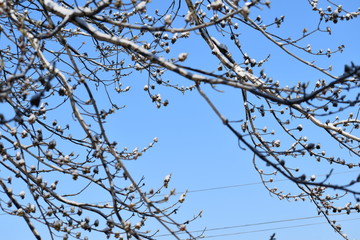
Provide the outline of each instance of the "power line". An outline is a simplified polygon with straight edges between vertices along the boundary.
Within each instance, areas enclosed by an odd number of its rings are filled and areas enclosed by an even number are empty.
[[[231,188],[236,188],[254,185],[259,185],[264,183],[262,182],[255,182],[251,183],[248,183],[232,185],[218,186],[220,187],[205,188],[192,190],[188,190],[187,193],[193,193],[210,191],[226,189]],[[352,171],[345,171],[332,173],[332,175],[336,175],[345,174],[349,173],[360,172],[360,170],[354,170]],[[289,179],[280,179],[276,180],[273,180],[272,183],[278,182],[289,181]],[[94,204],[108,203],[107,202],[109,201],[101,201],[97,202],[94,202]],[[176,195],[183,194],[185,191],[181,192],[177,192],[172,195]],[[168,194],[160,194],[156,196],[159,197],[167,195]],[[327,174],[320,174],[322,175],[317,175],[320,176],[327,176]],[[8,215],[5,213],[0,213],[0,215]]]
[[[228,185],[216,187],[206,188],[192,190],[188,190],[187,193],[194,193],[212,191],[225,189],[234,188],[238,188],[242,187],[256,185],[260,185],[264,183],[262,182],[254,182],[252,183],[248,183],[232,185]],[[355,170],[351,171],[344,171],[340,172],[332,173],[332,175],[336,175],[352,173],[356,172],[360,172],[360,170]],[[289,181],[289,179],[280,179],[276,180],[273,180],[272,183],[278,182]],[[172,194],[175,195],[183,194],[185,191],[179,192],[181,191],[178,191],[174,193]],[[159,194],[155,197],[162,197],[167,195],[169,195],[164,193],[163,194]],[[100,202],[96,202],[96,204],[105,203],[108,201],[102,201]],[[319,176],[327,176],[327,174],[319,174],[321,175],[316,175]]]
[[[207,188],[192,190],[186,191],[189,193],[203,192],[210,191],[225,189],[230,188],[236,188],[254,185],[259,185],[264,183],[262,182],[252,182],[254,183],[250,183],[231,185],[221,186],[217,187]],[[359,172],[360,170],[354,170],[352,171],[345,171],[333,173],[331,174],[334,175],[346,174],[350,173]],[[280,179],[276,180],[273,180],[272,183],[277,182],[289,181],[289,179]],[[329,174],[320,174],[322,175],[317,175],[320,176],[326,176]],[[177,192],[176,195],[178,194],[182,194],[184,192]],[[165,195],[167,194],[162,194]],[[158,195],[161,196],[163,195]]]
[[[199,189],[192,190],[188,190],[187,193],[193,193],[202,192],[219,190],[231,188],[236,188],[254,185],[259,185],[264,183],[262,182],[255,182],[251,183],[248,183],[232,185],[228,185],[216,187]],[[354,170],[352,171],[345,171],[333,173],[331,174],[334,175],[345,174],[350,173],[359,172],[360,170]],[[278,182],[289,181],[289,179],[278,179],[271,182]],[[102,201],[94,203],[95,204],[107,203],[109,201]],[[173,195],[178,195],[184,193],[182,192],[177,192]],[[159,194],[158,197],[168,195],[166,194]],[[0,213],[0,217],[2,215],[9,215],[6,213]],[[320,174],[322,175],[317,175],[320,176],[325,176],[328,174]]]
[[[278,220],[270,221],[255,223],[246,224],[230,226],[219,227],[203,229],[204,230],[199,230],[189,231],[192,233],[197,233],[207,231],[205,232],[224,230],[236,228],[250,227],[254,226],[265,225],[271,224],[288,222],[305,220],[310,219],[318,218],[322,218],[324,216],[318,215],[314,216],[302,217],[297,218],[287,219]],[[332,214],[328,216],[335,216],[344,215],[347,213],[338,213],[336,214]],[[172,234],[165,234],[161,235],[157,235],[157,237],[171,236],[170,235]],[[344,221],[349,221],[347,220],[341,220]],[[322,223],[326,223],[328,222],[324,222]],[[282,227],[280,228],[284,228],[286,227]],[[248,232],[243,232],[246,233]]]
[[[222,234],[206,236],[202,237],[204,238],[213,238],[226,236],[239,235],[243,234],[261,232],[270,231],[283,229],[294,228],[310,226],[316,225],[327,224],[327,222],[316,222],[318,223],[313,223],[297,225],[281,227],[271,228],[263,229],[248,231],[232,233]],[[360,218],[351,218],[353,219],[340,220],[337,222],[341,222],[350,221],[359,220]]]
[[[194,193],[210,191],[226,189],[231,188],[236,188],[254,185],[260,185],[264,183],[262,182],[255,182],[251,183],[248,183],[232,185],[228,185],[216,187],[206,188],[192,190],[188,190],[187,193]],[[349,173],[360,172],[360,170],[355,170],[351,171],[347,171],[332,173],[332,175],[347,174]],[[273,180],[272,183],[278,182],[289,181],[289,179],[280,179],[276,180]],[[110,202],[108,201],[101,201],[97,202],[94,202],[94,204],[102,204]],[[172,194],[173,195],[179,195],[184,193],[185,191],[179,192],[181,191],[178,191]],[[159,194],[155,196],[157,197],[162,197],[167,195],[169,194],[162,193],[164,194]],[[322,174],[320,175],[316,175],[319,176],[327,176],[327,174]]]
[[[236,228],[240,228],[256,226],[280,223],[304,220],[318,218],[322,218],[323,216],[316,215],[318,216],[312,216],[296,218],[271,221],[239,225],[219,227],[191,231],[189,232],[193,233],[216,231],[232,229]],[[240,232],[219,234],[207,236],[204,236],[204,238],[214,238],[228,236],[239,235],[243,234],[261,232],[277,230],[283,229],[303,227],[315,225],[325,224],[328,222],[318,222],[316,223],[302,224],[290,226],[279,227],[262,229],[247,231]],[[193,193],[218,190],[231,188],[235,188],[262,184],[262,182],[255,182],[251,183],[231,185],[208,188],[206,188],[193,190],[189,190],[188,193]],[[332,175],[346,174],[348,173],[359,172],[359,170],[352,171],[346,171],[334,173]],[[338,222],[342,222],[349,221],[359,220],[360,218],[351,218],[353,219],[338,220]],[[280,179],[277,180],[272,181],[274,182],[290,181],[287,179]],[[347,213],[340,213],[336,214],[332,214],[328,216],[333,216],[344,215]],[[157,235],[157,237],[162,237],[169,236],[172,234],[165,234],[161,235]],[[9,215],[6,213],[0,213],[0,215]],[[325,174],[317,176],[325,176]],[[181,231],[179,234],[183,234]]]

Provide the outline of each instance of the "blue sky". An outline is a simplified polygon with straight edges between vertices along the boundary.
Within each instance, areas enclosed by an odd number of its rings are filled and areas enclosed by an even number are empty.
[[[167,174],[173,174],[169,189],[176,188],[178,193],[189,189],[188,195],[177,216],[181,220],[185,220],[203,210],[202,217],[191,223],[187,229],[192,231],[208,229],[205,235],[212,239],[243,240],[267,240],[273,232],[278,240],[285,240],[315,239],[320,240],[341,239],[321,217],[317,217],[316,207],[309,201],[290,202],[271,196],[261,183],[260,179],[252,164],[252,155],[250,150],[240,150],[236,137],[228,131],[196,91],[182,93],[163,87],[157,88],[163,98],[169,99],[169,106],[157,109],[143,90],[143,86],[147,83],[147,76],[136,74],[123,80],[123,86],[132,86],[131,91],[120,95],[115,100],[119,106],[126,105],[126,107],[108,120],[107,126],[111,131],[110,137],[119,143],[119,147],[142,148],[148,145],[155,136],[160,140],[145,154],[136,161],[125,163],[139,181],[144,175],[147,188],[159,186]],[[258,60],[271,54],[270,60],[264,66],[268,74],[280,81],[283,86],[287,84],[292,85],[299,81],[314,83],[324,75],[301,64],[284,53],[257,33],[245,28],[240,40],[246,51]],[[336,49],[339,44],[346,44],[343,54],[336,54],[330,58],[324,57],[315,59],[322,66],[334,65],[333,75],[341,75],[343,66],[351,61],[360,64],[359,53],[360,32],[357,30],[360,23],[356,20],[349,22],[341,22],[336,25],[327,23],[333,30],[332,35],[324,34],[316,34],[300,43],[305,47],[309,41],[313,48]],[[277,16],[286,15],[285,22],[278,32],[300,37],[304,27],[311,29],[317,25],[317,15],[311,10],[307,1],[274,1],[270,10],[259,11],[264,18],[271,19]],[[213,70],[219,62],[211,55],[205,43],[197,36],[194,35],[171,48],[174,56],[181,52],[189,52],[189,57],[185,64],[194,67],[202,67]],[[204,88],[227,117],[234,119],[242,119],[242,109],[241,91],[219,86],[224,93],[215,92],[208,88]],[[0,215],[0,231],[4,239],[30,239],[30,233],[23,223],[19,223],[16,218]],[[359,214],[334,216],[351,239],[360,239]],[[335,177],[340,179],[360,171],[337,168]],[[273,186],[282,187],[287,191],[296,190],[288,180],[275,182]],[[191,82],[176,75],[170,75],[171,80],[185,86],[191,85]],[[326,174],[328,169],[324,165],[310,166],[315,174]],[[328,140],[319,132],[314,135],[318,141],[326,145]],[[351,1],[349,8],[353,10],[359,8],[357,1]],[[311,62],[313,57],[299,53]],[[216,37],[226,44],[226,38]],[[94,191],[94,200],[100,200]],[[313,134],[310,126],[307,133]],[[279,175],[276,180],[284,180]],[[242,58],[234,54],[235,59]],[[165,236],[157,239],[169,239]],[[344,152],[344,157],[351,157]],[[168,234],[162,231],[159,235]]]

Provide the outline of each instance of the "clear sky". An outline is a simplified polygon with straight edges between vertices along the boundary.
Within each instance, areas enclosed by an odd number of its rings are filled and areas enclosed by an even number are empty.
[[[146,75],[137,74],[124,79],[123,86],[132,86],[131,91],[120,96],[115,100],[119,106],[126,105],[126,107],[108,120],[107,127],[111,129],[110,137],[124,147],[141,149],[149,144],[155,136],[160,140],[145,154],[136,161],[125,163],[139,181],[144,176],[147,188],[159,186],[167,174],[173,173],[169,189],[176,188],[179,193],[188,190],[188,195],[176,217],[186,220],[203,210],[202,217],[189,224],[188,231],[208,230],[203,234],[210,239],[245,240],[267,240],[275,232],[277,240],[293,240],[314,239],[318,240],[341,239],[322,217],[318,217],[315,206],[310,201],[295,201],[280,200],[270,194],[261,183],[260,178],[252,164],[252,152],[239,148],[236,137],[228,131],[196,91],[183,94],[168,88],[158,88],[163,98],[169,99],[170,105],[159,109],[151,102],[143,87],[147,82]],[[258,60],[272,54],[269,62],[264,65],[266,72],[283,85],[293,85],[299,81],[315,83],[323,75],[304,66],[283,52],[260,35],[244,27],[244,32],[239,38],[246,51]],[[346,44],[343,54],[336,54],[330,58],[317,58],[317,63],[324,67],[333,64],[333,74],[338,76],[342,73],[344,65],[352,61],[360,65],[360,39],[359,20],[348,22],[341,22],[336,25],[327,23],[332,29],[332,35],[324,34],[317,34],[301,42],[305,47],[310,41],[312,48],[336,49],[338,45]],[[317,14],[312,11],[307,1],[281,1],[273,1],[271,9],[250,14],[261,14],[265,20],[285,15],[285,21],[279,33],[287,32],[292,36],[301,36],[304,27],[310,30],[317,26]],[[195,34],[171,48],[175,55],[185,51],[189,53],[189,59],[184,64],[195,67],[213,68],[219,63],[211,54],[205,43]],[[234,119],[243,119],[241,91],[223,87],[218,87],[225,92],[220,93],[204,88],[227,117]],[[0,214],[0,239],[15,240],[32,238],[30,232],[23,223],[16,218]],[[338,220],[350,239],[360,239],[360,214],[340,215],[333,217]],[[291,191],[295,189],[289,182],[279,175],[273,185]],[[360,170],[340,168],[334,170],[338,179]],[[193,83],[176,75],[170,75],[180,85],[188,86]],[[312,169],[316,175],[327,174],[327,168],[321,165]],[[307,132],[318,138],[317,141],[326,144],[327,140],[321,133],[311,133],[312,127]],[[350,1],[348,8],[352,11],[360,7],[359,1]],[[158,239],[170,239],[163,230]],[[234,53],[234,58],[241,59],[240,53]],[[309,61],[313,60],[311,56],[302,55]],[[226,44],[226,38],[216,37]],[[94,191],[94,200],[100,200]],[[347,154],[342,157],[352,157]]]

